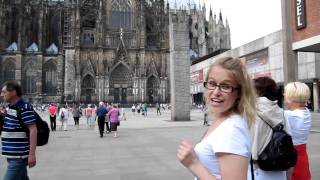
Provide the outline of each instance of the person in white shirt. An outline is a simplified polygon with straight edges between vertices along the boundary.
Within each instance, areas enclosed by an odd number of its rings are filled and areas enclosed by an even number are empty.
[[[136,107],[134,103],[131,108],[133,115],[135,115]]]
[[[59,116],[62,124],[61,125],[61,129],[60,127],[61,131],[63,129],[65,131],[67,131],[67,123],[69,116],[69,112],[67,107],[66,106],[65,104],[60,110],[59,112]]]
[[[298,154],[297,162],[292,171],[288,173],[292,180],[311,180],[311,174],[310,172],[308,156],[306,148],[307,148],[306,143],[307,145],[308,138],[312,123],[311,114],[309,110],[306,106],[310,98],[310,90],[308,86],[304,83],[298,82],[291,82],[285,86],[284,94],[284,98],[286,106],[287,106],[288,110],[285,110],[285,116],[287,120],[289,126],[288,130],[292,137],[293,143]]]
[[[228,180],[246,180],[248,167],[251,153],[251,141],[249,127],[255,120],[256,108],[256,99],[250,76],[248,74],[245,67],[239,59],[227,57],[218,59],[209,69],[204,82],[206,103],[213,119],[211,124],[201,141],[194,147],[189,141],[183,140],[180,144],[177,151],[177,156],[181,163],[191,171],[195,175],[195,179],[208,180],[215,180],[219,179]]]

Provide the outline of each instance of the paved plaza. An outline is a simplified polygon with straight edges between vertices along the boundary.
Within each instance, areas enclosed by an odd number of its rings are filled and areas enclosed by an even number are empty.
[[[180,164],[176,157],[176,150],[180,141],[185,138],[194,143],[200,140],[206,130],[207,126],[203,126],[203,113],[199,110],[191,110],[191,121],[179,122],[174,122],[170,121],[170,111],[166,110],[161,116],[156,116],[156,110],[150,108],[147,118],[141,115],[133,115],[128,108],[126,111],[127,121],[122,121],[118,132],[120,137],[114,139],[111,134],[107,134],[101,139],[96,125],[92,130],[86,127],[84,118],[80,120],[80,130],[74,128],[72,118],[69,119],[69,124],[68,131],[59,131],[60,123],[58,122],[58,131],[51,133],[49,144],[45,146],[37,148],[37,166],[29,170],[30,179],[35,180],[98,180],[102,179],[123,180],[176,180],[193,179],[192,174]],[[308,149],[313,179],[320,179],[319,163],[320,157],[319,153],[320,123],[320,114],[313,114],[313,126],[309,141]],[[5,160],[2,156],[0,159],[0,175],[2,179],[4,173],[6,164]],[[44,112],[43,116],[47,116]]]

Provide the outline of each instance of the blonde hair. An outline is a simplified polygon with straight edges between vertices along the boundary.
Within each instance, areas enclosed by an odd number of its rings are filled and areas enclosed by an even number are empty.
[[[304,83],[300,82],[292,82],[290,83],[289,83],[285,86],[284,93],[287,99],[294,102],[301,103],[307,103],[310,98],[310,90],[308,86]]]
[[[239,85],[240,89],[239,90],[239,98],[236,103],[237,103],[233,108],[235,111],[239,113],[247,119],[247,122],[250,127],[256,119],[256,95],[251,78],[250,77],[246,70],[245,66],[241,63],[240,59],[236,58],[228,57],[224,57],[226,58],[221,58],[216,61],[210,66],[207,74],[205,80],[208,81],[210,71],[216,66],[219,66],[227,70],[231,73],[233,77]]]

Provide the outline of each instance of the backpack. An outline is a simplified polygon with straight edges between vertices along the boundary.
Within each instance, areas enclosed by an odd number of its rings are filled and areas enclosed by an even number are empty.
[[[42,146],[48,143],[50,131],[49,127],[46,121],[42,120],[42,119],[37,112],[32,109],[34,113],[36,121],[35,122],[37,129],[37,146]],[[28,139],[29,137],[29,130],[26,126],[22,121],[21,114],[21,107],[18,107],[18,114],[17,112],[19,122],[22,127],[24,128],[27,133]]]
[[[61,114],[61,119],[63,119],[65,117],[64,112],[62,109]]]
[[[292,141],[292,137],[286,132],[284,130],[284,124],[280,123],[274,127],[273,127],[267,123],[267,122],[262,119],[272,130],[272,136],[269,142],[263,151],[258,155],[258,159],[257,161],[259,168],[265,171],[285,171],[292,167],[296,165],[297,159],[297,153]]]

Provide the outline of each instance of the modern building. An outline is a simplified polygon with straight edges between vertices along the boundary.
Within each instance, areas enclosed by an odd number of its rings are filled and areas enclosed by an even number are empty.
[[[231,56],[234,57],[239,57],[245,64],[252,78],[255,78],[263,76],[267,76],[273,78],[280,87],[278,100],[280,105],[282,104],[282,96],[284,83],[283,62],[283,53],[282,30],[275,32],[239,47],[225,52],[216,56],[211,57],[195,64],[191,66],[191,101],[198,104],[203,103],[203,94],[204,90],[203,85],[208,68],[218,58]],[[320,66],[320,54],[312,52],[298,52],[298,59],[299,63],[298,70],[298,79],[306,83],[312,91],[312,96],[309,107],[315,111],[318,111],[319,99],[316,98],[315,94],[320,92],[313,92],[320,86],[315,87],[315,80],[320,78],[319,68]]]
[[[309,53],[309,56],[305,58],[308,63],[303,63],[299,58],[298,65],[300,70],[300,66],[305,66],[304,71],[299,71],[299,80],[303,81],[309,84],[312,91],[312,107],[315,111],[319,111],[319,106],[320,102],[319,97],[319,90],[320,82],[319,84],[320,74],[320,65],[319,61],[315,62],[313,60],[313,56],[316,56],[318,60],[320,57],[320,0],[291,0],[291,15],[285,19],[290,23],[292,32],[292,41],[289,45],[291,49],[301,57],[302,52],[315,52],[313,53]]]
[[[170,13],[177,14],[181,11],[186,12],[181,14],[187,14],[189,18],[188,22],[190,43],[190,59],[205,55],[213,51],[230,49],[230,30],[228,24],[223,22],[221,11],[218,19],[210,12],[209,20],[206,20],[206,9],[204,5],[200,7],[193,4],[188,7],[183,5],[177,6],[168,4],[163,0],[70,0],[33,0],[29,1],[13,0],[0,0],[0,83],[14,79],[21,83],[26,99],[31,102],[88,102],[108,101],[126,104],[138,102],[170,102],[169,66],[170,52],[169,17]]]

